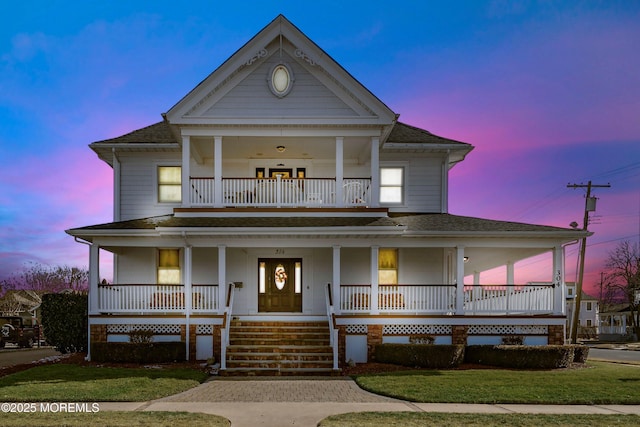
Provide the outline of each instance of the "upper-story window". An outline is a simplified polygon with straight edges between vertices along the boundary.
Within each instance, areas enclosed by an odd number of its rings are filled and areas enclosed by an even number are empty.
[[[380,203],[401,204],[404,202],[404,167],[382,167],[380,170]]]
[[[158,202],[173,203],[178,203],[182,202],[181,187],[182,174],[180,166],[158,166]]]
[[[588,311],[592,311],[592,302],[587,302],[586,306],[586,310]]]
[[[180,249],[158,249],[158,261],[157,276],[158,284],[181,284],[180,254]]]

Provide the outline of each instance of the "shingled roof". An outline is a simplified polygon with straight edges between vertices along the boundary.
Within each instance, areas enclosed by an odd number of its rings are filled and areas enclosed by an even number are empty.
[[[470,146],[470,144],[442,137],[434,134],[426,130],[399,122],[397,122],[394,126],[386,142],[393,143],[404,143],[449,144],[462,144],[466,146]]]
[[[503,237],[507,234],[535,234],[540,236],[582,238],[583,231],[558,227],[461,216],[446,214],[426,214],[391,217],[317,216],[264,217],[254,216],[219,216],[185,217],[171,215],[163,216],[102,224],[68,230],[67,233],[76,236],[99,235],[103,232],[128,231],[153,231],[165,228],[174,228],[187,229],[192,228],[225,229],[235,229],[238,234],[244,229],[258,229],[262,228],[283,229],[317,228],[316,232],[309,230],[309,234],[322,234],[325,229],[344,227],[349,229],[353,235],[358,236],[358,229],[385,227],[397,230],[398,235],[406,234],[439,235],[494,235]]]
[[[93,142],[90,146],[98,144],[115,144],[138,143],[178,143],[178,141],[172,132],[169,124],[164,121],[159,122],[131,132],[121,136],[109,139]]]

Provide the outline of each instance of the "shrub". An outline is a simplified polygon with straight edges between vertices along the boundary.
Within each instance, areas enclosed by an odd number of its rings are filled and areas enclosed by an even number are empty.
[[[91,347],[91,357],[92,361],[100,362],[135,363],[165,363],[177,361],[182,361],[186,359],[186,351],[184,342],[131,343],[123,342],[92,342]]]
[[[574,350],[573,346],[556,345],[538,346],[510,345],[473,345],[467,347],[465,351],[465,362],[469,363],[521,369],[551,369],[568,367],[574,361]]]
[[[388,363],[412,367],[418,367],[434,369],[450,368],[458,366],[464,359],[464,345],[443,345],[421,344],[381,344],[376,346],[375,351],[375,361],[382,363]]]
[[[86,294],[68,293],[62,293],[60,294],[47,294],[43,295],[41,305],[42,323],[47,341],[59,351],[62,353],[77,352],[83,352],[87,350],[87,324],[88,298]]]
[[[589,347],[585,345],[572,345],[574,352],[573,362],[582,364],[586,363],[588,357],[589,351]]]
[[[133,330],[128,333],[129,337],[129,341],[132,343],[152,343],[153,339],[154,332],[151,330]]]
[[[501,341],[502,345],[523,345],[524,343],[524,337],[520,335],[508,335],[510,336],[506,336],[502,337]]]

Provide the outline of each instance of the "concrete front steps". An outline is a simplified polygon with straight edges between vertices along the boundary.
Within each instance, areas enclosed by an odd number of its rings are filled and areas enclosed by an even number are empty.
[[[232,320],[230,328],[229,345],[227,349],[227,370],[221,371],[221,375],[268,375],[273,376],[296,375],[327,375],[338,374],[333,369],[333,354],[330,342],[328,322],[264,322]]]

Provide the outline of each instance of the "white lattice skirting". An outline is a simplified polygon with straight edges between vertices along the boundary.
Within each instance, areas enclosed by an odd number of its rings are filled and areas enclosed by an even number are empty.
[[[107,334],[127,334],[132,331],[141,330],[148,330],[153,331],[154,334],[159,335],[178,335],[181,333],[181,329],[180,325],[164,325],[142,324],[112,324],[107,326]]]
[[[548,327],[541,325],[473,325],[468,327],[468,335],[548,335]]]
[[[432,335],[449,335],[452,333],[452,329],[450,325],[401,325],[398,324],[394,325],[383,325],[383,335],[398,335],[402,336],[411,335],[423,335],[427,334]]]

